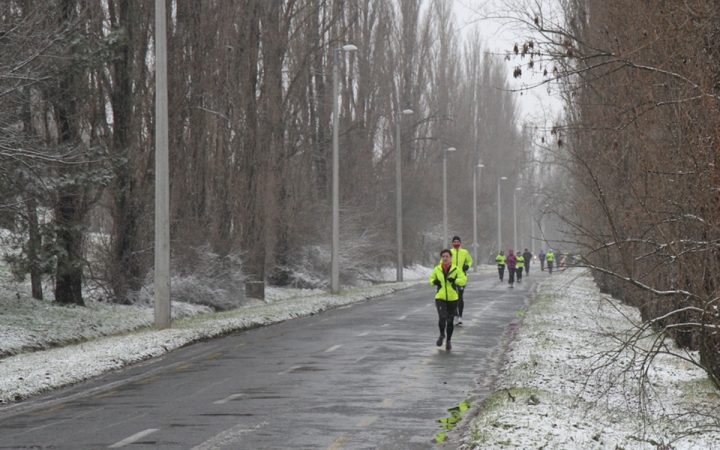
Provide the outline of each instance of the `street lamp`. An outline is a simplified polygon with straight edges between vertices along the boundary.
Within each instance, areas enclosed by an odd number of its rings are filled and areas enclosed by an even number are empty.
[[[518,247],[517,246],[517,225],[516,204],[516,195],[518,191],[521,191],[521,187],[517,187],[513,193],[513,208],[514,230],[514,247],[517,252]]]
[[[171,327],[170,272],[170,232],[169,209],[169,170],[168,109],[166,12],[164,0],[155,0],[155,71],[156,86],[155,161],[156,165],[155,176],[155,248],[154,262],[155,266],[154,279],[154,311],[155,325],[158,330]]]
[[[333,54],[333,170],[332,193],[332,223],[333,231],[331,257],[331,293],[335,295],[339,294],[339,142],[338,91],[339,53],[342,51],[350,52],[358,50],[356,46],[349,44],[339,48],[334,49]]]
[[[499,177],[497,185],[498,189],[498,211],[497,215],[498,223],[497,231],[498,235],[498,252],[502,250],[501,224],[501,193],[500,184],[501,180],[507,180],[507,177]]]
[[[397,242],[397,256],[396,281],[403,282],[403,264],[402,217],[402,188],[401,165],[401,120],[403,115],[410,115],[414,113],[411,109],[407,109],[397,112],[396,123],[396,210]]]
[[[473,265],[473,272],[477,272],[478,257],[477,228],[477,187],[479,175],[478,174],[484,166],[483,164],[478,164],[475,168],[473,175],[473,248],[474,252],[473,259],[475,262]]]
[[[448,244],[447,232],[447,179],[446,158],[447,152],[451,152],[457,149],[454,147],[451,147],[444,149],[443,154],[443,231],[444,235],[443,246],[444,247]]]

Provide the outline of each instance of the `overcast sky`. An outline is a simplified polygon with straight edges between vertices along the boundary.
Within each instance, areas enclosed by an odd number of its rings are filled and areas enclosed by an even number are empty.
[[[495,16],[507,16],[508,0],[454,0],[454,7],[461,32],[467,32],[478,26],[483,34],[487,48],[490,52],[503,55],[512,50],[514,43],[520,44],[526,40],[523,32],[518,30],[515,26],[499,19],[489,18]],[[550,121],[561,111],[562,107],[560,100],[547,92],[547,86],[537,88],[516,93],[520,100],[523,121],[536,122],[538,126],[543,126],[545,121]],[[513,60],[504,62],[507,68],[507,76],[511,86],[517,89],[525,88],[541,80],[542,76],[538,73],[532,73],[523,66],[523,76],[517,80],[512,77],[512,71],[519,61]],[[540,0],[538,2],[551,3],[551,0]]]

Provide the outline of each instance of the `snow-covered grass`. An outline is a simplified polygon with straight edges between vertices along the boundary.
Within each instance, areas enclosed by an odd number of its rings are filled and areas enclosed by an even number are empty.
[[[647,384],[641,384],[643,355],[620,347],[622,341],[640,320],[639,311],[600,293],[591,277],[579,268],[554,275],[542,284],[511,345],[493,394],[483,404],[478,415],[466,432],[462,449],[662,449],[720,449],[720,397],[704,372],[689,362],[668,354],[660,354],[646,367]],[[669,339],[664,343],[670,352],[697,360],[697,355],[677,349]],[[640,346],[649,346],[648,339],[639,342]]]
[[[86,307],[62,306],[16,294],[0,297],[0,355],[9,357],[0,360],[0,403],[18,401],[51,389],[73,384],[143,360],[161,355],[192,342],[250,328],[267,325],[298,317],[313,315],[328,309],[383,295],[427,281],[431,268],[415,267],[404,271],[406,282],[358,288],[345,291],[339,296],[332,296],[321,290],[310,290],[267,288],[265,301],[249,301],[246,306],[234,310],[214,313],[210,308],[173,301],[172,308],[174,320],[170,330],[153,330],[154,314],[152,307],[114,305],[89,301]]]
[[[658,354],[648,371],[648,389],[641,392],[637,368],[629,352],[616,352],[619,343],[613,336],[625,336],[640,319],[638,311],[600,293],[591,278],[578,269],[571,269],[543,281],[509,349],[493,395],[487,399],[463,437],[462,449],[608,449],[612,450],[649,449],[720,449],[720,397],[702,370],[676,357]],[[406,282],[355,288],[334,297],[320,290],[266,288],[266,301],[255,301],[242,308],[216,313],[183,304],[172,303],[176,317],[170,330],[153,330],[153,309],[92,303],[87,308],[61,307],[14,296],[0,299],[0,353],[26,352],[0,359],[0,402],[9,404],[48,390],[73,384],[151,357],[159,356],[191,342],[311,314],[384,294],[426,281],[431,269],[419,267],[403,271]],[[618,363],[600,368],[599,363],[607,362],[610,356]],[[494,272],[494,266],[481,266],[480,272]],[[382,276],[394,281],[394,269]],[[53,346],[57,347],[42,351],[29,351]],[[668,342],[668,349],[681,353]],[[641,405],[645,415],[637,414]]]

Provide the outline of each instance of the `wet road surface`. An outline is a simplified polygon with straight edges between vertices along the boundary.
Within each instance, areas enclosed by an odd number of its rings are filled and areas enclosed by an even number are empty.
[[[488,395],[508,339],[520,319],[517,312],[528,305],[536,282],[548,275],[539,273],[510,289],[490,274],[469,274],[463,327],[456,327],[452,352],[434,346],[438,333],[432,286],[423,284],[410,289],[313,316],[191,345],[168,355],[67,389],[59,390],[0,410],[0,449],[89,449],[112,448],[145,449],[423,449],[456,447],[460,430],[468,421],[448,433],[445,442],[438,444],[435,437],[444,431],[438,420],[450,416],[448,410],[466,401],[475,405]]]

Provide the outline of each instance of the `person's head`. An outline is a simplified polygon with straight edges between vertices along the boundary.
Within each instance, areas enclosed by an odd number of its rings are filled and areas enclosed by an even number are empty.
[[[449,249],[443,249],[440,253],[441,259],[443,263],[444,264],[448,264],[450,263],[452,258],[451,253]]]
[[[513,255],[513,249],[509,249],[509,255]]]
[[[452,244],[455,249],[456,249],[460,248],[461,244],[461,240],[460,237],[456,236],[454,236],[452,240]]]
[[[502,255],[504,255],[504,251],[502,250],[500,250],[499,254]]]
[[[525,247],[524,252],[528,252],[528,249],[526,248]]]

